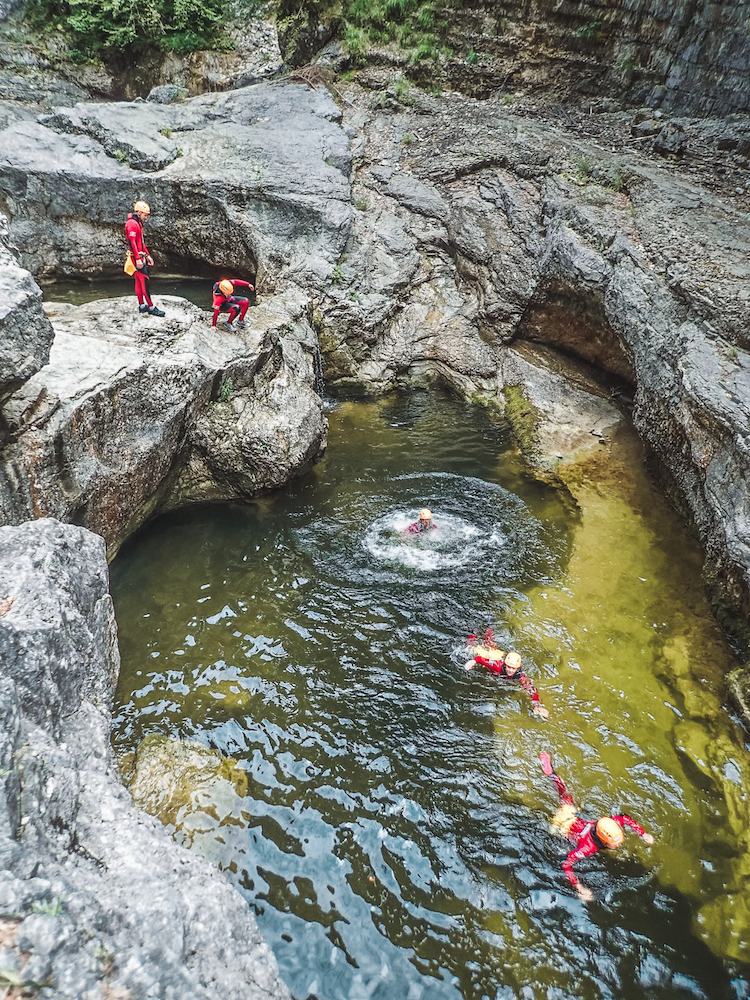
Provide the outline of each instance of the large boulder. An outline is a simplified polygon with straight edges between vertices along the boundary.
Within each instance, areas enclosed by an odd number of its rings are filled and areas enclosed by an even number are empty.
[[[10,240],[7,216],[0,214],[0,408],[7,397],[47,363],[53,336],[52,326],[42,310],[42,293],[32,276],[18,265],[17,254]],[[0,419],[0,446],[3,440],[2,423]]]
[[[187,1000],[290,1000],[269,948],[262,939],[247,904],[218,871],[195,854],[178,847],[161,824],[137,810],[119,778],[109,740],[112,696],[120,662],[103,540],[85,529],[45,519],[15,527],[0,528],[0,841],[0,922],[3,938],[3,969],[25,986],[55,998],[129,997],[138,1000],[155,996]]]
[[[17,524],[32,518],[51,516],[86,526],[103,537],[111,557],[127,537],[152,514],[192,502],[246,499],[280,486],[312,464],[325,448],[327,426],[319,395],[314,391],[316,341],[308,320],[308,302],[300,292],[290,291],[248,311],[248,327],[240,333],[210,326],[210,316],[184,300],[166,297],[161,300],[168,314],[164,319],[139,316],[133,299],[111,299],[77,307],[58,303],[49,307],[56,333],[49,364],[8,400],[4,410],[10,439],[0,454],[0,523]]]
[[[152,208],[147,237],[158,267],[180,269],[202,262],[264,276],[268,286],[284,275],[301,275],[316,282],[330,273],[347,240],[351,216],[349,177],[351,162],[348,138],[338,125],[341,113],[326,89],[289,84],[262,84],[222,94],[209,94],[173,105],[148,102],[75,105],[34,122],[13,122],[0,135],[0,197],[7,204],[22,263],[35,274],[121,272],[124,251],[123,224],[135,198],[144,198]]]

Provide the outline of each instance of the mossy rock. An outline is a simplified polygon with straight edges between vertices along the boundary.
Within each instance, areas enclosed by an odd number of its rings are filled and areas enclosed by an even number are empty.
[[[539,446],[538,431],[543,419],[539,411],[528,398],[520,386],[506,385],[503,391],[505,399],[505,406],[504,415],[508,419],[521,450],[526,457],[533,458],[539,454]]]

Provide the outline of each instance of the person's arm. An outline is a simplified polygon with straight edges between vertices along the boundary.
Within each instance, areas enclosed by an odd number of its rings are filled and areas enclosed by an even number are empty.
[[[548,718],[549,711],[541,705],[539,693],[531,680],[523,672],[519,672],[516,676],[518,681],[524,689],[529,694],[532,705],[532,710],[537,714],[544,718]]]
[[[654,844],[654,837],[628,816],[624,814],[619,816],[614,816],[615,821],[622,827],[626,825],[635,832],[649,845]]]
[[[125,226],[125,233],[136,267],[140,269],[143,265],[141,259],[141,251],[138,226],[133,220],[128,220]]]
[[[232,279],[232,283],[235,288],[240,287],[246,288],[252,291],[255,290],[254,286],[250,283],[246,281],[238,279]]]
[[[579,861],[597,852],[598,848],[594,842],[589,838],[584,844],[573,851],[569,853],[562,865],[562,867],[568,880],[582,900],[589,901],[593,898],[591,891],[583,886],[573,870],[573,866]]]

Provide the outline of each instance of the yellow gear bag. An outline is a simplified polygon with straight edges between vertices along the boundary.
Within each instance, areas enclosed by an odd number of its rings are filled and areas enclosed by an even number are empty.
[[[132,253],[129,251],[127,254],[126,259],[124,265],[124,272],[130,276],[131,276],[135,273],[137,269],[133,259]]]

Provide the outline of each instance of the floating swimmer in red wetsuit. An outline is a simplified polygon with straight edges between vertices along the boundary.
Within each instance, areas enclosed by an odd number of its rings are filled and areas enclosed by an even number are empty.
[[[518,681],[529,694],[532,704],[532,711],[544,719],[550,715],[548,709],[541,705],[538,691],[526,674],[520,671],[522,659],[519,653],[513,651],[506,653],[497,647],[494,643],[492,629],[488,627],[483,644],[477,644],[476,636],[470,636],[468,641],[473,657],[465,663],[465,670],[471,670],[477,662],[492,672],[512,680]]]
[[[437,527],[432,521],[433,515],[429,509],[425,508],[419,511],[419,520],[413,523],[403,530],[403,534],[418,534],[422,532],[434,529]]]
[[[228,313],[226,326],[230,329],[234,330],[234,320],[239,316],[236,326],[245,327],[245,317],[250,301],[248,297],[234,295],[235,288],[245,288],[254,293],[254,286],[249,282],[238,279],[222,279],[213,285],[213,306],[214,310],[212,326],[216,327],[219,314],[224,312]]]
[[[553,779],[561,800],[561,806],[552,821],[553,832],[560,833],[576,845],[574,850],[569,853],[562,865],[567,878],[582,900],[589,901],[593,898],[591,891],[582,885],[573,871],[573,865],[601,849],[615,849],[621,845],[624,839],[623,829],[626,825],[632,829],[650,846],[655,839],[626,814],[607,817],[587,822],[577,815],[574,801],[559,776],[554,772],[549,754],[542,751],[539,755],[544,773]]]

